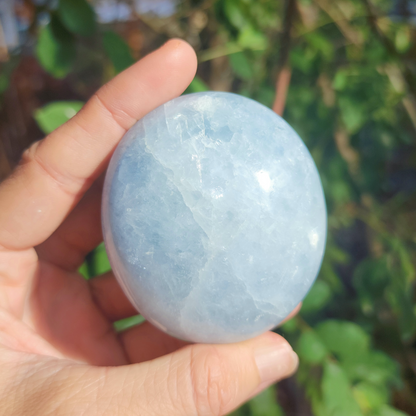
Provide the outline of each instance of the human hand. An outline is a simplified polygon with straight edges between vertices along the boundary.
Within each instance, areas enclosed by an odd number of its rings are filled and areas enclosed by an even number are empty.
[[[0,186],[0,415],[55,415],[126,415],[224,415],[267,386],[291,374],[297,366],[297,357],[287,342],[280,336],[270,332],[249,341],[227,345],[191,345],[168,336],[147,323],[119,333],[114,332],[113,322],[137,313],[124,295],[111,272],[88,281],[84,280],[77,271],[87,254],[102,241],[100,210],[102,174],[115,147],[127,129],[148,112],[182,93],[194,76],[196,65],[195,53],[187,44],[179,40],[172,40],[119,75],[98,91],[75,117],[26,151],[19,166]]]

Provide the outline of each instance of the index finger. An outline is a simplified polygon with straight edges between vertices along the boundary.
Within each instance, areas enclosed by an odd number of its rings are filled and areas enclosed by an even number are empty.
[[[176,39],[170,41],[161,48],[144,58],[103,86],[86,104],[80,112],[69,121],[41,141],[34,144],[24,155],[21,163],[11,176],[0,185],[0,245],[8,249],[25,249],[39,244],[48,238],[68,214],[84,193],[105,168],[114,149],[125,132],[139,119],[151,110],[182,93],[193,78],[196,68],[196,58],[193,50],[186,42]]]

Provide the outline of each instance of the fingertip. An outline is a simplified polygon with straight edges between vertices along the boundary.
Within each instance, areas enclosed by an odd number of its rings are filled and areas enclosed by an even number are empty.
[[[289,343],[281,336],[271,332],[269,332],[259,337],[258,341],[253,348],[255,363],[259,374],[260,382],[254,394],[256,394],[272,384],[284,378],[290,377],[292,375],[296,372],[299,362],[298,356],[293,350]]]
[[[195,51],[191,45],[187,42],[181,39],[177,38],[172,38],[165,43],[161,48],[168,52],[167,57],[172,68],[175,67],[182,70],[186,67],[190,80],[191,81],[195,75],[197,68],[197,57]]]
[[[196,68],[197,62],[197,57],[195,51],[191,45],[183,39],[177,38],[172,38],[167,41],[162,47],[170,50],[171,54],[180,60],[185,59],[190,59],[194,63]]]
[[[282,336],[276,333],[271,331],[268,331],[255,338],[245,341],[246,342],[253,343],[254,346],[259,345],[273,345],[277,347],[286,346],[291,349],[291,347],[287,340]]]

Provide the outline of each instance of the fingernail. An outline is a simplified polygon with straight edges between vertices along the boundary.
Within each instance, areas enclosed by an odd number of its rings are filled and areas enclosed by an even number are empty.
[[[183,42],[184,41],[179,38],[170,38],[172,39],[168,39],[162,46],[163,47],[167,45],[168,44],[172,44],[170,45],[174,48],[178,48],[181,47],[181,46]]]
[[[255,351],[255,360],[259,373],[261,381],[258,391],[259,391],[271,384],[294,373],[298,366],[298,362],[299,362],[297,354],[293,351],[289,345],[284,344],[280,346],[271,346],[259,349]]]

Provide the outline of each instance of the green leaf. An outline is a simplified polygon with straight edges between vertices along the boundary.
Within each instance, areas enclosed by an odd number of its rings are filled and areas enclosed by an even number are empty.
[[[389,269],[391,276],[389,285],[385,292],[385,296],[398,319],[401,336],[404,341],[410,341],[416,334],[416,316],[414,308],[414,291],[412,283],[414,279],[414,268],[410,259],[409,254],[401,242],[396,238],[391,238],[390,244],[395,251],[396,256],[390,256]]]
[[[328,256],[328,259],[333,262],[339,264],[347,264],[349,260],[349,257],[347,253],[335,245],[333,244],[329,246],[328,247],[326,251],[326,256]]]
[[[71,70],[76,56],[75,43],[73,38],[70,33],[66,31],[56,19],[52,18],[51,22],[41,29],[36,47],[36,53],[38,61],[46,71],[56,78],[64,78]]]
[[[205,82],[197,76],[196,75],[186,90],[185,93],[194,93],[208,91],[209,89]]]
[[[323,35],[318,32],[310,32],[306,38],[309,44],[313,46],[313,48],[319,51],[327,60],[331,60],[333,56],[334,52],[334,48],[333,44],[330,39]]]
[[[90,266],[93,271],[93,276],[100,275],[107,272],[111,270],[111,266],[107,255],[104,243],[101,243],[94,251],[91,257],[91,264]]]
[[[332,320],[328,320],[320,324],[316,327],[316,331],[322,341],[331,352],[343,360],[353,359],[357,356],[366,354],[368,352],[370,339],[368,334],[360,327],[352,322],[348,322]]]
[[[363,416],[359,406],[355,400],[347,377],[342,369],[337,364],[330,362],[326,362],[324,366],[324,371],[322,381],[322,386],[323,402],[327,411],[327,414],[333,416]]]
[[[131,317],[127,318],[114,322],[114,329],[118,332],[120,332],[142,323],[145,321],[144,317],[140,315],[138,315]]]
[[[122,71],[134,63],[134,59],[131,54],[130,49],[128,45],[124,39],[113,31],[106,31],[103,37],[103,41],[104,49],[107,55],[114,67],[117,73]]]
[[[35,111],[34,117],[41,130],[46,134],[50,133],[63,124],[75,115],[82,107],[84,103],[77,101],[62,101],[58,102],[54,102],[47,105],[42,108]]]
[[[350,97],[339,97],[339,106],[341,113],[342,119],[348,132],[352,134],[356,133],[364,124],[368,117],[368,112],[363,107],[363,103],[357,100]]]
[[[407,289],[404,283],[405,277],[400,277],[401,271],[397,271],[397,276],[394,276],[391,284],[386,292],[387,299],[395,313],[398,319],[399,327],[402,339],[405,341],[411,340],[416,334],[416,316],[414,308],[414,303],[412,299],[412,292]]]
[[[296,351],[300,358],[303,362],[313,364],[317,364],[323,362],[329,353],[327,348],[322,342],[317,334],[313,330],[309,330],[302,333],[298,341]]]
[[[364,259],[355,269],[353,277],[353,283],[358,293],[363,311],[365,313],[373,312],[377,305],[377,300],[382,298],[384,291],[390,280],[387,265],[386,258],[384,257],[378,259]]]
[[[400,29],[396,32],[395,41],[395,45],[398,51],[403,53],[407,51],[411,45],[411,31],[409,27],[404,25],[399,28]]]
[[[365,354],[358,354],[354,356],[350,356],[346,362],[340,363],[351,382],[364,381],[378,385],[383,385],[383,384],[399,388],[401,384],[399,369],[398,364],[391,358],[382,352],[371,350]]]
[[[328,284],[325,281],[319,280],[315,282],[315,283],[304,300],[302,306],[302,312],[305,313],[317,311],[323,308],[327,304],[331,297],[331,290]]]
[[[64,26],[72,33],[83,36],[91,36],[94,32],[96,28],[96,22],[94,10],[86,0],[59,0],[58,14]]]
[[[225,0],[223,3],[224,8],[224,12],[227,18],[232,25],[236,28],[241,30],[249,24],[247,17],[244,12],[241,3],[237,0]]]
[[[332,87],[336,90],[341,91],[345,89],[348,84],[348,73],[349,72],[344,69],[339,69],[336,73],[333,82]]]
[[[332,291],[338,291],[342,290],[342,285],[339,277],[333,263],[328,259],[329,260],[325,259],[324,260],[321,267],[320,274],[321,278],[326,280],[325,281],[330,285]]]
[[[387,401],[388,397],[386,393],[385,389],[379,387],[373,384],[366,382],[361,382],[354,386],[353,390],[353,394],[355,399],[364,413],[367,414],[371,411],[377,410],[381,408]]]
[[[401,268],[405,276],[406,283],[411,284],[415,279],[416,275],[415,268],[413,264],[410,251],[404,243],[398,239],[394,238],[391,243],[392,246],[399,256]]]
[[[289,333],[293,333],[297,331],[298,327],[297,322],[295,318],[292,318],[281,325],[280,327],[284,332]]]
[[[251,411],[251,416],[284,416],[283,410],[281,408],[276,399],[276,391],[274,387],[269,387],[251,400],[248,405]]]
[[[86,262],[84,262],[78,270],[78,271],[87,281],[90,277],[88,271],[88,267]]]
[[[381,407],[377,413],[376,416],[408,416],[408,414],[398,410],[388,405],[385,405]]]
[[[291,49],[290,54],[290,63],[292,67],[298,69],[304,73],[308,73],[311,69],[313,66],[313,61],[310,57],[306,56],[305,57],[305,53],[304,48],[298,47],[300,46],[296,46]]]
[[[267,39],[264,34],[254,29],[251,25],[247,25],[240,33],[238,40],[238,44],[243,48],[253,50],[262,50],[266,49],[267,45]]]
[[[250,416],[250,410],[248,406],[248,403],[246,403],[228,415],[229,416]]]
[[[251,64],[244,52],[240,52],[229,55],[230,64],[232,68],[236,75],[245,80],[251,80],[253,77],[253,69]]]

